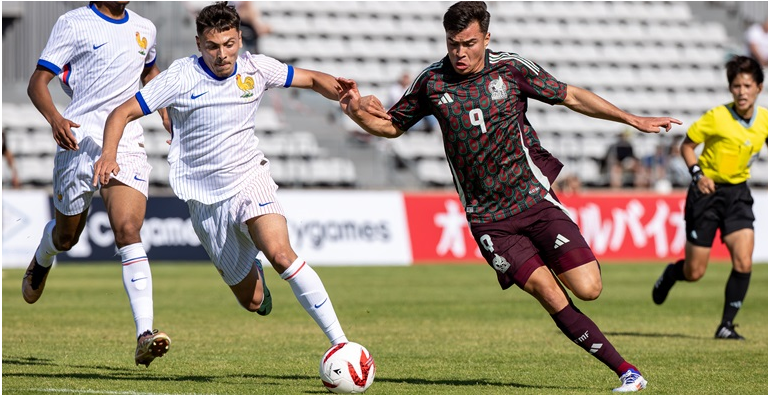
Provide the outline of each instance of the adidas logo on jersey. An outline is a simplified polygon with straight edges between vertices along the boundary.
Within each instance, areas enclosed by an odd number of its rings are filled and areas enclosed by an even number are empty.
[[[560,234],[558,234],[556,239],[554,249],[556,249],[565,244],[571,241],[569,240]]]
[[[454,102],[452,96],[448,93],[446,92],[441,98],[440,100],[441,104],[446,104]]]

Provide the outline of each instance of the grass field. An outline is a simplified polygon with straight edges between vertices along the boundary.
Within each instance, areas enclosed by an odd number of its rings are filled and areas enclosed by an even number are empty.
[[[318,360],[330,344],[297,302],[287,285],[269,268],[266,277],[274,298],[274,311],[267,318],[243,311],[210,264],[153,264],[155,326],[171,335],[171,351],[148,368],[133,366],[134,326],[121,281],[119,264],[102,265],[70,265],[53,268],[43,297],[35,306],[24,303],[19,292],[23,270],[3,270],[2,391],[7,394],[42,393],[91,394],[326,394],[318,376]],[[535,300],[517,288],[501,292],[488,266],[457,266],[318,268],[349,339],[365,345],[372,353],[377,365],[376,379],[368,394],[584,394],[607,393],[619,383],[615,374],[563,336]],[[724,285],[731,266],[713,263],[699,284],[677,284],[665,306],[653,305],[649,292],[663,265],[603,265],[604,292],[597,301],[576,304],[599,325],[622,355],[641,369],[650,383],[645,393],[670,394],[768,394],[765,372],[768,361],[768,265],[755,265],[748,297],[736,321],[747,342],[713,340],[722,309]]]

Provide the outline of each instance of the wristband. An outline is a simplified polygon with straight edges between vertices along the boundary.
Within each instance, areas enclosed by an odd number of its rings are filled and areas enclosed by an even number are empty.
[[[703,173],[699,165],[697,164],[693,164],[689,169],[689,171],[692,177],[693,182],[696,183],[703,177]]]

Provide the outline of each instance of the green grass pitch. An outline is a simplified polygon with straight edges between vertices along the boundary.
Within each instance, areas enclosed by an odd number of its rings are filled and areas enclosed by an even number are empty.
[[[289,286],[269,267],[266,277],[274,298],[273,314],[265,318],[241,309],[211,264],[181,264],[153,263],[155,326],[172,336],[171,351],[147,368],[134,365],[135,332],[118,262],[94,265],[61,265],[51,271],[44,296],[34,305],[26,305],[19,292],[23,270],[3,270],[2,333],[2,390],[4,394],[326,394],[318,376],[319,359],[330,343],[294,298]],[[614,373],[565,338],[535,300],[517,288],[501,292],[491,269],[481,264],[407,267],[317,267],[349,339],[365,345],[374,356],[378,372],[368,394],[605,394],[620,383]],[[696,284],[678,283],[663,306],[654,306],[649,293],[664,265],[660,264],[604,264],[604,292],[596,302],[577,302],[577,306],[594,320],[626,359],[640,368],[650,383],[644,393],[667,394],[768,394],[768,265],[755,265],[747,298],[736,320],[745,342],[713,340],[713,336],[721,315],[725,283],[731,265],[711,264],[705,277]]]

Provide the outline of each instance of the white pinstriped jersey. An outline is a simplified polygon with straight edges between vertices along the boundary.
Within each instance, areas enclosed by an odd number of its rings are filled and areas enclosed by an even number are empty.
[[[290,87],[293,77],[293,68],[273,58],[246,52],[238,57],[233,74],[225,78],[217,77],[205,64],[202,57],[194,56],[174,61],[168,69],[162,72],[136,94],[145,116],[159,108],[167,108],[173,125],[173,135],[168,157],[170,165],[170,184],[177,196],[184,200],[195,200],[205,204],[212,204],[234,196],[244,187],[244,183],[256,170],[265,155],[257,148],[258,140],[254,133],[257,109],[266,89],[274,87]]]
[[[37,63],[58,75],[65,91],[72,99],[62,115],[81,126],[72,130],[78,142],[90,136],[99,146],[102,146],[104,126],[110,112],[129,99],[140,89],[142,70],[153,65],[156,59],[156,28],[152,22],[127,9],[123,18],[119,20],[112,19],[98,11],[95,4],[73,10],[62,15],[53,27],[50,38]],[[122,152],[143,152],[143,131],[138,121],[133,121],[127,126],[117,149]]]

